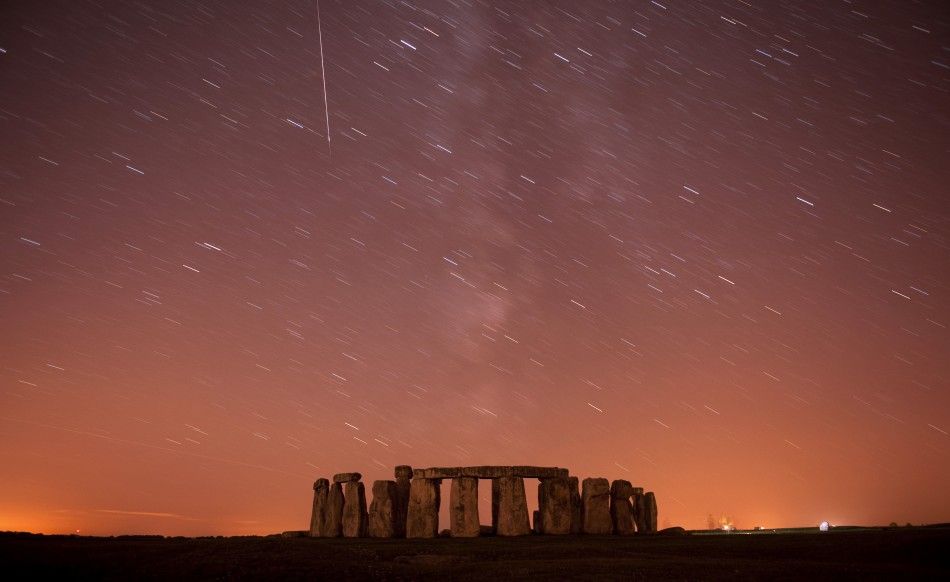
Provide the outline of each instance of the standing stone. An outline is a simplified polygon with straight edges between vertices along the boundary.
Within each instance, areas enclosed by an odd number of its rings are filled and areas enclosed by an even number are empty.
[[[457,477],[452,480],[450,499],[450,529],[452,537],[477,537],[480,532],[480,527],[478,509],[478,479],[473,477]]]
[[[441,479],[411,479],[407,516],[406,528],[407,538],[435,538],[438,534],[438,523],[440,503],[440,491]]]
[[[394,508],[395,518],[395,525],[394,536],[401,538],[406,537],[406,524],[408,509],[410,486],[410,481],[412,477],[413,471],[412,467],[407,465],[400,465],[395,467],[396,489],[396,503]]]
[[[557,478],[553,479],[545,479],[541,481],[538,488],[539,511],[539,533],[559,535],[571,533],[572,517],[572,510],[570,480],[566,478]]]
[[[329,487],[327,508],[325,516],[326,520],[322,532],[323,537],[339,537],[342,533],[342,520],[344,505],[344,497],[341,483],[333,482]]]
[[[391,538],[395,536],[397,492],[396,482],[391,480],[376,480],[373,485],[373,498],[369,509],[368,536],[376,538]]]
[[[570,534],[579,534],[582,530],[582,505],[579,490],[579,483],[577,477],[572,476],[568,478],[568,485],[570,494],[571,512],[571,519]]]
[[[323,529],[326,519],[326,515],[328,504],[329,482],[326,478],[322,478],[315,481],[313,485],[314,494],[309,532],[310,537],[323,537]]]
[[[532,517],[532,525],[531,532],[535,534],[541,534],[541,514],[540,510],[534,510]]]
[[[612,482],[610,492],[610,511],[613,529],[614,533],[618,535],[630,535],[634,534],[636,530],[634,526],[634,513],[630,498],[633,493],[633,488],[630,482],[625,480],[616,480]]]
[[[526,535],[530,533],[530,527],[523,478],[515,477],[501,477],[493,480],[492,487],[492,504],[493,524],[496,535],[501,536],[515,536]]]
[[[645,533],[646,528],[645,517],[646,512],[645,509],[645,495],[641,492],[635,492],[632,500],[634,521],[637,533]]]
[[[647,492],[644,496],[644,529],[645,533],[653,534],[657,532],[657,506],[655,496],[653,492]]]
[[[490,481],[492,485],[491,498],[492,505],[491,510],[491,530],[493,535],[497,535],[497,528],[499,504],[499,487],[494,478]]]
[[[365,487],[363,483],[350,481],[345,483],[345,489],[342,528],[344,537],[352,538],[365,537],[366,533],[368,518],[365,494]]]
[[[582,532],[586,534],[605,535],[612,533],[612,526],[609,508],[610,489],[608,480],[604,478],[587,478],[582,483]]]

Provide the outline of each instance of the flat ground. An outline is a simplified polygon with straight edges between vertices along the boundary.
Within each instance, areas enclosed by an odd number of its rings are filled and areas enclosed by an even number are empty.
[[[678,579],[782,580],[801,579],[933,579],[950,580],[950,526],[944,527],[873,529],[804,533],[699,535],[624,537],[608,536],[532,536],[520,538],[435,539],[429,540],[318,539],[275,537],[194,538],[104,538],[0,534],[0,566],[4,579],[154,579],[171,580],[251,578],[258,579],[364,579],[411,580],[424,579],[481,580],[538,578],[596,580]]]

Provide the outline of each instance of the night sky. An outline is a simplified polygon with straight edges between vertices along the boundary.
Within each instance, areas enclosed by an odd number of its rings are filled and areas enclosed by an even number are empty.
[[[394,465],[530,464],[568,467],[573,475],[621,478],[657,493],[660,526],[705,527],[708,514],[730,516],[739,527],[948,521],[950,481],[950,14],[944,1],[637,1],[323,0],[320,5],[330,132],[328,149],[316,6],[313,1],[5,1],[0,15],[0,529],[82,533],[261,534],[307,527],[313,479],[360,470],[365,481],[392,478]],[[483,523],[487,523],[489,487],[482,486]]]

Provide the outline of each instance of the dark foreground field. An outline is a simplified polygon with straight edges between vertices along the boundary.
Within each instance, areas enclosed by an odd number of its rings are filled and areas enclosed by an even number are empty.
[[[160,579],[164,580],[253,578],[258,579],[425,579],[480,580],[537,578],[601,580],[618,579],[751,579],[766,580],[789,579],[950,579],[950,527],[873,529],[809,533],[658,536],[625,538],[591,536],[412,540],[322,539],[269,537],[212,538],[97,538],[0,534],[0,567],[4,579]]]

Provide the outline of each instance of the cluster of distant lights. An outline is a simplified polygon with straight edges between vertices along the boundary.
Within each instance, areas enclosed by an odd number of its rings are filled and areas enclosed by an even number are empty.
[[[823,532],[827,532],[832,526],[826,521],[822,521],[818,526],[819,531]],[[727,532],[735,531],[736,527],[732,524],[724,524],[720,527],[722,531]],[[766,529],[762,526],[757,526],[753,529],[756,531],[760,531]]]

